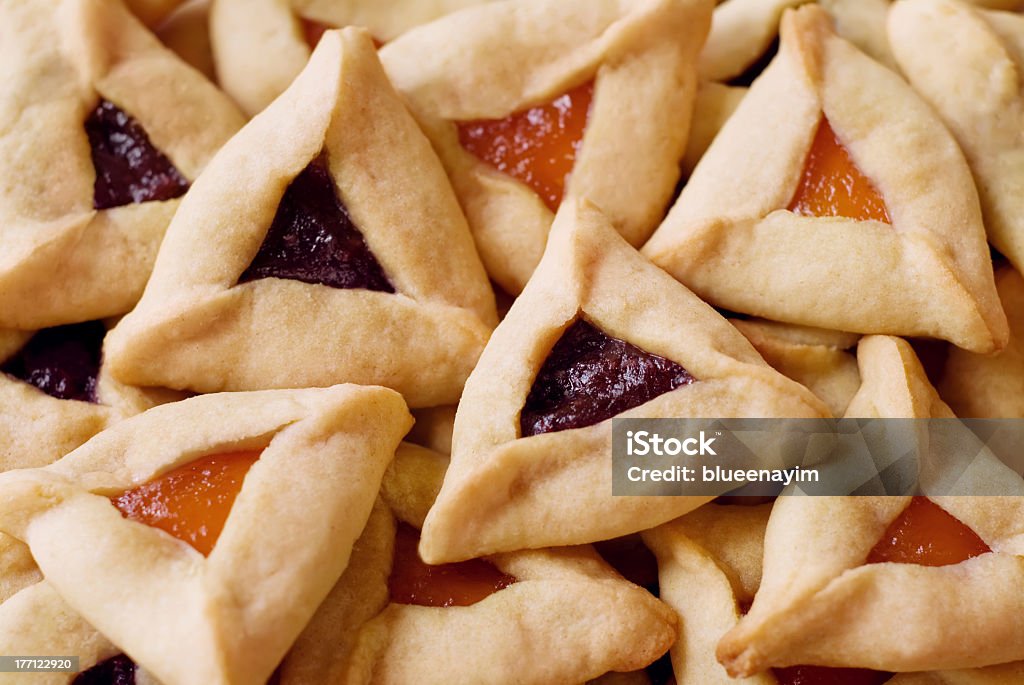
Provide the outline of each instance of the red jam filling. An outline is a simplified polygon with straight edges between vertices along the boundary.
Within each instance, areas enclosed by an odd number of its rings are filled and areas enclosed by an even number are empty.
[[[136,664],[126,655],[122,654],[110,658],[97,664],[91,668],[78,674],[72,682],[72,685],[135,685],[135,678]]]
[[[885,202],[870,180],[861,173],[825,118],[822,118],[806,160],[803,176],[788,209],[800,215],[819,217],[844,217],[859,220],[873,220],[891,224]]]
[[[85,122],[85,128],[91,147],[92,158],[96,174],[94,189],[94,208],[100,210],[131,204],[174,199],[184,194],[189,189],[189,183],[165,155],[153,146],[146,132],[135,119],[108,101],[102,99]]]
[[[520,415],[521,435],[527,436],[588,426],[612,417],[695,380],[682,366],[670,360],[644,351],[626,342],[609,336],[585,320],[579,319],[568,328],[554,347],[537,375]]]
[[[189,544],[205,556],[211,552],[224,526],[247,472],[260,455],[260,451],[242,451],[206,456],[179,467],[147,483],[111,499],[125,517],[160,529]]]
[[[311,49],[315,49],[323,35],[327,31],[332,29],[333,27],[315,20],[300,17],[300,23],[304,40]]]
[[[287,279],[345,289],[363,289],[391,293],[395,292],[378,261],[370,250],[359,230],[355,227],[338,195],[336,187],[322,159],[305,168],[286,189],[266,237],[253,261],[239,279],[240,283],[271,277]]]
[[[516,579],[500,571],[488,562],[479,559],[433,566],[425,564],[418,555],[419,533],[413,527],[400,522],[397,530],[393,568],[389,581],[390,598],[394,603],[436,607],[468,606],[476,603],[514,583]]]
[[[892,522],[885,534],[868,556],[867,563],[895,562],[937,567],[955,564],[991,551],[984,541],[972,530],[926,497],[914,497],[905,511]]]
[[[583,138],[593,94],[593,82],[580,86],[548,103],[515,113],[503,119],[460,122],[458,126],[460,142],[466,150],[498,170],[519,180],[534,190],[552,212],[557,211],[562,199],[567,179],[571,172]]]
[[[32,385],[56,399],[74,400],[97,403],[96,388],[101,363],[102,345],[106,330],[101,322],[94,321],[45,329],[34,334],[24,346],[12,357],[0,365],[0,371]]]

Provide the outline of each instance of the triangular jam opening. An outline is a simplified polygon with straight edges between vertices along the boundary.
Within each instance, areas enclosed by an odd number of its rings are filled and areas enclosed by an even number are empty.
[[[208,555],[213,549],[250,468],[259,459],[260,451],[239,451],[211,455],[194,460],[139,486],[112,498],[114,504],[126,518],[158,528],[187,543],[204,555]]]
[[[152,201],[163,201],[180,197],[189,189],[189,182],[161,151],[154,147],[144,129],[135,119],[107,100],[101,100],[85,122],[85,129],[89,140],[96,177],[94,188],[94,208],[99,210]]]
[[[135,685],[136,664],[126,655],[121,654],[109,658],[78,674],[70,685]]]
[[[100,321],[92,321],[44,329],[36,332],[19,351],[0,366],[0,371],[32,385],[54,398],[98,403],[96,392],[102,354],[102,344],[107,331]]]
[[[520,415],[520,429],[523,437],[593,425],[647,402],[656,397],[696,380],[684,367],[670,360],[644,351],[624,341],[609,336],[587,321],[578,318],[565,332],[555,345],[538,373]]]
[[[460,142],[467,151],[498,170],[515,178],[533,189],[552,212],[557,211],[563,197],[567,178],[571,174],[586,126],[593,94],[593,82],[588,82],[562,95],[551,102],[521,111],[502,119],[467,121],[458,124]]]
[[[286,189],[269,230],[255,258],[239,279],[240,283],[266,278],[281,278],[345,289],[363,289],[391,293],[395,291],[362,235],[352,222],[323,160],[316,160],[304,169]]]
[[[895,562],[937,567],[955,564],[991,551],[985,542],[970,528],[927,498],[915,496],[909,505],[892,523],[868,556],[867,563]]]
[[[827,119],[822,117],[805,162],[803,175],[788,209],[796,214],[818,217],[842,217],[865,221],[871,220],[887,223],[891,222],[884,199],[870,180],[859,170],[846,149],[836,136]]]
[[[392,572],[389,578],[389,593],[393,603],[435,607],[468,606],[476,603],[516,582],[515,578],[502,572],[490,563],[482,559],[474,559],[462,562],[434,565],[425,565],[418,553],[420,535],[411,525],[399,523],[396,534],[395,551]]]

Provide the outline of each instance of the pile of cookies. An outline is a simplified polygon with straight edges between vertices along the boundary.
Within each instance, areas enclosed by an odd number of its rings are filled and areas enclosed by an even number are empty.
[[[776,499],[612,496],[612,418],[1024,418],[1024,17],[1011,0],[191,0],[2,0],[0,17],[0,657],[76,657],[61,672],[0,671],[0,683],[309,685],[352,683],[892,685],[1024,683],[1024,477],[995,461],[1003,496],[781,497]]]

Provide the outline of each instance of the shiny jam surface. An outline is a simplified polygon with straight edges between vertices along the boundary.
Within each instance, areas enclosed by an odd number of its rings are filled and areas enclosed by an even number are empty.
[[[167,200],[179,197],[187,191],[190,184],[164,154],[153,146],[146,132],[136,120],[109,101],[101,100],[85,122],[85,128],[90,144],[96,176],[94,187],[94,208],[100,210],[131,204]]]
[[[893,562],[915,564],[934,567],[955,564],[991,551],[984,541],[971,529],[926,497],[914,497],[905,511],[896,518],[868,556],[867,563]]]
[[[865,669],[841,668],[832,668],[816,666],[800,666],[773,669],[774,674],[780,685],[880,685],[891,678],[893,674]]]
[[[56,399],[75,400],[97,403],[96,390],[102,354],[102,345],[106,330],[101,322],[93,321],[44,329],[34,334],[18,352],[0,366],[0,371],[32,385]]]
[[[806,160],[803,176],[788,209],[797,214],[819,217],[844,217],[859,220],[873,220],[891,224],[884,200],[872,183],[856,166],[848,152],[836,136],[826,118],[822,118]]]
[[[476,603],[514,583],[516,579],[500,571],[490,563],[479,559],[433,566],[425,564],[418,555],[419,532],[407,524],[400,523],[397,530],[394,563],[389,582],[391,602],[435,607],[468,606]]]
[[[610,337],[589,322],[579,319],[568,328],[550,352],[535,380],[520,415],[521,435],[527,436],[593,425],[695,380],[682,366],[670,360],[644,351],[624,341]]]
[[[589,82],[576,88],[548,103],[515,113],[503,119],[468,121],[458,123],[460,142],[465,149],[486,163],[524,183],[535,191],[551,211],[557,211],[581,144],[593,95],[593,83]]]
[[[286,189],[265,239],[253,261],[239,279],[240,283],[271,277],[294,280],[344,289],[364,289],[391,293],[395,291],[362,235],[352,222],[323,160],[318,160],[304,169]]]
[[[134,685],[136,665],[128,656],[122,654],[110,658],[78,674],[72,681],[72,685]]]
[[[222,530],[248,470],[260,455],[260,451],[240,451],[206,456],[179,467],[149,482],[111,499],[125,517],[158,528],[191,545],[205,556],[211,552]]]

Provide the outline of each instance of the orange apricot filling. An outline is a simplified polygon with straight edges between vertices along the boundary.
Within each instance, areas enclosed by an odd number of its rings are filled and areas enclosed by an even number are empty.
[[[498,120],[481,120],[460,122],[458,126],[460,143],[468,151],[494,168],[519,180],[534,190],[552,212],[556,211],[561,202],[568,177],[571,173],[583,136],[593,96],[593,83],[589,82],[576,88],[548,103],[527,109]]]
[[[111,499],[125,517],[160,529],[189,544],[204,555],[210,554],[223,528],[247,472],[260,455],[260,451],[241,451],[207,456],[193,461]]]
[[[469,606],[514,583],[516,579],[500,571],[488,562],[479,559],[433,566],[425,564],[418,555],[419,532],[407,524],[400,523],[397,529],[393,567],[389,582],[390,599],[395,603],[434,607]]]
[[[788,209],[797,214],[818,217],[842,217],[860,220],[873,220],[891,224],[885,201],[869,179],[859,170],[825,118],[822,118],[806,160],[803,176]]]
[[[915,564],[934,567],[955,564],[991,551],[984,541],[972,530],[926,497],[914,497],[908,507],[893,522],[868,556],[867,563],[895,562]]]
[[[954,564],[990,551],[989,547],[967,526],[925,497],[914,497],[909,505],[892,523],[868,556],[867,563],[896,562],[936,567]],[[803,665],[773,670],[780,685],[876,685],[889,679],[892,674],[864,669],[842,669]]]

